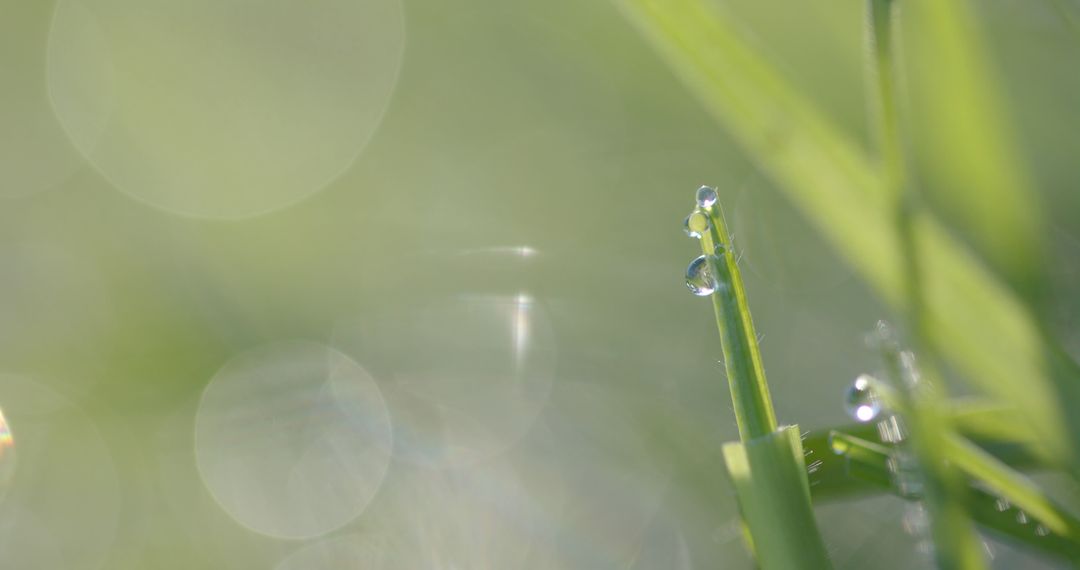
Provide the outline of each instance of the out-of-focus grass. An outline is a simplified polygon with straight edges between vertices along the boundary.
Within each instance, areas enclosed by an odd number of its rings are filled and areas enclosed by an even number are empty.
[[[1080,452],[1080,432],[1068,411],[1080,395],[1080,368],[1048,333],[1036,307],[1045,267],[1040,209],[1004,118],[999,98],[967,3],[914,2],[910,3],[870,2],[868,15],[872,105],[876,110],[880,158],[873,160],[740,34],[729,13],[701,0],[666,1],[629,0],[621,4],[672,67],[772,177],[895,308],[908,318],[928,369],[925,386],[912,391],[905,408],[915,458],[920,462],[937,562],[944,568],[982,568],[981,550],[970,522],[963,476],[973,477],[1037,511],[1045,504],[1031,498],[1033,492],[990,459],[980,464],[978,449],[953,434],[944,410],[936,355],[945,355],[980,388],[1017,407],[1023,420],[1034,427],[1040,446],[1045,444],[1075,470]],[[932,156],[930,173],[942,180],[938,200],[953,207],[953,219],[970,234],[982,260],[953,238],[922,203],[914,188],[921,184],[921,174],[909,175],[906,147],[917,144]],[[913,385],[914,379],[900,373],[898,351],[886,366],[895,385]],[[911,54],[916,77],[914,97],[902,88],[907,60],[902,54]],[[917,33],[896,42],[893,21],[898,13]],[[932,123],[934,132],[911,137],[909,115]],[[1068,525],[1057,524],[1059,534],[1071,535]]]
[[[428,309],[471,296],[530,294],[558,352],[542,361],[553,386],[535,431],[496,464],[460,474],[472,494],[425,487],[425,470],[396,463],[374,504],[341,535],[399,533],[422,526],[427,549],[460,566],[563,568],[752,567],[740,542],[735,502],[720,459],[720,444],[737,436],[726,387],[715,378],[719,351],[710,322],[680,283],[687,243],[678,228],[687,190],[714,183],[729,212],[780,420],[814,429],[840,422],[842,387],[876,360],[861,344],[861,333],[888,311],[830,246],[801,202],[756,167],[759,161],[683,87],[611,2],[409,1],[404,7],[404,62],[386,114],[356,162],[326,188],[287,208],[243,221],[210,222],[178,217],[131,200],[111,185],[67,139],[50,105],[45,67],[53,2],[6,1],[0,26],[0,62],[0,370],[65,397],[43,414],[15,381],[0,381],[0,404],[14,431],[20,468],[5,504],[23,516],[4,518],[5,553],[44,552],[34,563],[73,568],[270,568],[312,543],[274,540],[248,530],[216,505],[194,464],[194,419],[203,387],[233,355],[266,342],[299,338],[330,342],[341,320],[371,325],[388,351],[365,360],[363,343],[349,350],[387,388],[396,368],[431,362],[485,362],[455,349],[454,325]],[[1076,349],[1080,255],[1074,156],[1080,74],[1072,64],[1078,44],[1049,4],[996,2],[976,7],[995,38],[989,44],[1018,132],[1054,241],[1042,309],[1069,350]],[[849,142],[859,170],[873,172],[862,84],[862,7],[845,0],[762,2],[734,0],[722,3],[734,25]],[[837,566],[897,568],[919,564],[914,542],[897,523],[899,501],[877,500],[823,504],[817,514]],[[242,56],[247,74],[301,53],[305,34],[263,49],[262,38],[311,16],[312,3],[286,2],[275,25],[187,48],[173,25],[129,28],[168,44],[183,66]],[[849,236],[860,260],[892,267],[894,248],[872,199],[825,179],[817,190],[831,200],[827,214],[858,229]],[[973,311],[946,341],[991,355],[1012,350],[1011,328]],[[209,131],[164,115],[128,128],[151,145],[184,128],[208,149],[229,146],[226,120]],[[516,518],[474,526],[514,481],[529,487],[545,508],[509,508]],[[937,266],[990,258],[969,226],[935,224],[934,244],[963,240],[975,255],[938,254]],[[197,86],[220,116],[257,116],[233,82]],[[134,99],[169,87],[169,66],[150,61],[123,86]],[[133,0],[66,0],[66,4],[109,4],[129,25],[153,15],[152,3]],[[267,122],[295,117],[296,109],[273,87],[257,90]],[[315,99],[342,95],[294,76],[285,85]],[[460,255],[463,251],[523,246],[536,249],[536,256]],[[1031,372],[1031,359],[1001,369],[987,360],[988,378]],[[294,159],[284,137],[270,156],[267,172]],[[520,563],[521,529],[536,531],[528,560]],[[189,7],[230,5],[258,11],[258,1],[190,3]],[[1028,409],[1069,400],[1038,392]],[[982,290],[982,284],[957,291],[960,305]],[[1059,444],[1038,456],[1067,462]],[[933,198],[943,185],[928,176],[924,187]],[[1006,546],[996,545],[999,561],[1017,560]],[[900,279],[883,268],[874,284]],[[338,81],[364,83],[361,71]],[[139,81],[165,78],[144,91]],[[254,200],[259,188],[238,189]],[[478,417],[498,406],[476,406]]]
[[[699,1],[653,2],[627,2],[634,19],[654,41],[685,80],[791,197],[892,305],[903,306],[907,275],[902,272],[898,238],[882,196],[883,180],[868,155],[823,116],[765,60],[743,42],[722,13]],[[1057,453],[1075,459],[1080,433],[1061,403],[1077,401],[1080,379],[1075,364],[1047,334],[1029,307],[946,231],[933,217],[921,212],[912,223],[916,254],[921,264],[928,330],[933,344],[982,389],[1016,405]],[[964,139],[966,145],[978,149],[982,143],[997,149],[999,137],[979,131],[983,135]],[[1005,183],[998,192],[1018,192],[1021,183]],[[966,161],[959,161],[962,169],[974,168]],[[1008,228],[996,227],[997,232],[1009,233]]]

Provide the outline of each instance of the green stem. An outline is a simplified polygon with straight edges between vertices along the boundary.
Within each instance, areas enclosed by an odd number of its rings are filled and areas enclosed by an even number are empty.
[[[916,205],[906,181],[906,160],[900,126],[893,31],[897,7],[893,0],[868,0],[868,30],[872,52],[870,64],[876,78],[876,92],[878,104],[877,127],[887,197],[891,203],[900,243],[902,266],[907,277],[905,290],[906,312],[916,339],[915,346],[926,360],[921,372],[928,377],[918,386],[908,388],[907,420],[911,431],[911,444],[922,469],[927,507],[931,517],[931,532],[935,542],[937,559],[941,568],[971,570],[984,568],[977,535],[964,506],[966,491],[963,479],[947,464],[939,441],[942,433],[951,430],[946,415],[939,405],[941,398],[935,381],[938,377],[928,338],[920,268],[914,224]],[[881,338],[884,355],[895,386],[908,387],[914,371],[904,369],[899,353],[887,338]]]
[[[898,201],[903,198],[905,168],[897,105],[897,86],[892,52],[894,43],[892,23],[895,6],[893,0],[869,0],[868,13],[867,40],[870,51],[869,65],[874,82],[868,87],[877,96],[872,98],[876,105],[875,122],[887,193],[891,200]]]
[[[951,433],[952,427],[945,412],[938,389],[931,379],[919,378],[920,372],[914,369],[914,361],[906,361],[903,354],[888,338],[882,338],[882,353],[888,374],[895,385],[907,387],[902,391],[907,397],[905,420],[910,431],[910,445],[916,457],[923,480],[923,497],[931,520],[930,530],[935,546],[935,553],[939,566],[946,570],[975,570],[985,568],[979,537],[967,513],[968,489],[962,476],[950,463],[943,445],[946,434]]]

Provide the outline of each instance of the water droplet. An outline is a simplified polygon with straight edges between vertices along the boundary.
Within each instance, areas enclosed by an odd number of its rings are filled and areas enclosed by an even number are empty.
[[[696,196],[696,200],[699,206],[703,208],[708,208],[713,206],[717,201],[718,197],[715,189],[707,186],[701,186],[697,191]]]
[[[700,239],[704,233],[708,231],[710,227],[708,216],[699,209],[695,209],[684,221],[684,230],[690,238]]]
[[[693,260],[688,267],[686,273],[686,284],[688,288],[694,295],[701,296],[706,296],[711,294],[717,289],[717,283],[710,266],[709,261],[706,256],[702,255]]]
[[[848,452],[850,445],[841,437],[837,437],[838,433],[834,432],[829,434],[828,441],[829,445],[834,454],[839,455],[844,455]]]
[[[1002,512],[1006,511],[1010,508],[1010,504],[1008,500],[1004,498],[998,498],[995,502],[995,507],[997,511]]]
[[[1017,511],[1016,519],[1019,524],[1028,524],[1029,520],[1027,514],[1023,511]]]
[[[1051,533],[1046,527],[1041,524],[1036,526],[1035,531],[1036,535],[1041,536],[1047,536]]]
[[[882,407],[878,396],[873,387],[874,379],[867,375],[860,375],[848,390],[845,396],[845,409],[852,418],[860,422],[869,422],[875,419],[880,414]]]

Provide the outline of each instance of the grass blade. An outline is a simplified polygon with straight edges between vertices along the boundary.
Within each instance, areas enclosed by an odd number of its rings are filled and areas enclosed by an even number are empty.
[[[974,14],[968,1],[906,0],[901,3],[905,24],[906,66],[911,77],[912,111],[909,118],[917,121],[916,140],[934,181],[934,199],[965,232],[980,252],[1020,292],[1031,300],[1043,282],[1046,261],[1041,232],[1041,211],[1026,167],[1012,141],[1016,139],[1008,124]]]
[[[741,437],[744,441],[773,433],[778,427],[767,384],[759,348],[741,276],[722,211],[717,203],[701,209],[708,219],[707,231],[703,232],[700,241],[703,254],[710,264],[710,270],[717,284],[716,290],[711,296],[723,353],[725,367]],[[713,192],[705,186],[702,191]]]
[[[944,455],[948,457],[949,461],[969,477],[982,482],[993,490],[998,497],[1008,500],[1010,504],[1020,509],[1043,524],[1053,534],[1076,541],[1080,540],[1080,521],[1050,499],[1030,481],[975,445],[955,434],[949,434],[941,439],[945,444]]]
[[[856,146],[792,89],[774,68],[744,43],[725,19],[700,0],[621,0],[621,5],[676,71],[757,162],[832,243],[893,307],[903,308],[907,275],[903,274],[899,240],[893,225],[882,175]],[[928,338],[937,350],[989,394],[1014,405],[1050,450],[1075,466],[1080,464],[1080,418],[1063,412],[1062,403],[1080,401],[1080,369],[1045,334],[1024,304],[929,215],[919,214],[911,222],[922,269]]]
[[[810,499],[798,427],[788,426],[770,434],[742,442],[728,443],[723,448],[725,462],[739,498],[740,509],[751,537],[756,558],[763,570],[823,570],[831,567],[810,506]]]
[[[1018,512],[995,495],[975,487],[969,487],[965,502],[966,509],[981,528],[992,531],[1003,537],[1028,546],[1037,551],[1066,560],[1080,560],[1080,543],[1068,537],[1040,532],[1040,526],[1018,516]],[[864,481],[879,481],[890,478],[888,467],[888,450],[879,444],[846,434],[841,434],[835,439],[842,442],[833,449],[842,454],[847,462],[851,463]],[[896,496],[911,500],[893,487],[888,487]],[[873,484],[877,488],[886,488],[879,484]]]
[[[699,262],[704,259],[706,274],[688,274],[688,284],[698,284],[697,277],[703,277],[706,288],[700,293],[710,293],[724,356],[724,361],[741,441],[724,445],[723,452],[725,462],[738,496],[741,513],[759,564],[765,570],[815,570],[832,568],[812,511],[805,461],[798,427],[790,426],[778,429],[740,271],[714,189],[704,186],[698,190],[697,207],[687,219],[687,228],[699,236],[703,255],[690,266],[700,268]]]

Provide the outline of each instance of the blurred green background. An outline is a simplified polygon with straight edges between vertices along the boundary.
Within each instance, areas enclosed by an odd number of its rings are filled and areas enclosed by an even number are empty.
[[[719,444],[737,437],[709,304],[686,292],[681,274],[696,250],[679,228],[699,184],[716,185],[734,231],[779,418],[809,430],[845,422],[840,395],[856,375],[877,367],[862,335],[890,313],[691,96],[613,4],[603,1],[267,0],[0,0],[0,404],[16,442],[0,458],[0,567],[24,569],[260,568],[637,569],[751,568],[719,456]],[[977,6],[1020,148],[1036,179],[1048,254],[1031,275],[1047,325],[1074,355],[1080,352],[1080,174],[1075,167],[1080,110],[1078,7],[1067,3],[990,0]],[[861,4],[834,0],[755,2],[723,2],[746,36],[855,139],[869,145]],[[922,568],[931,565],[898,500],[880,498],[825,505],[817,513],[834,561],[841,568]],[[921,185],[935,211],[963,238],[965,203],[938,196],[930,167]],[[990,539],[995,568],[1051,567]],[[926,144],[918,162],[940,160]]]

